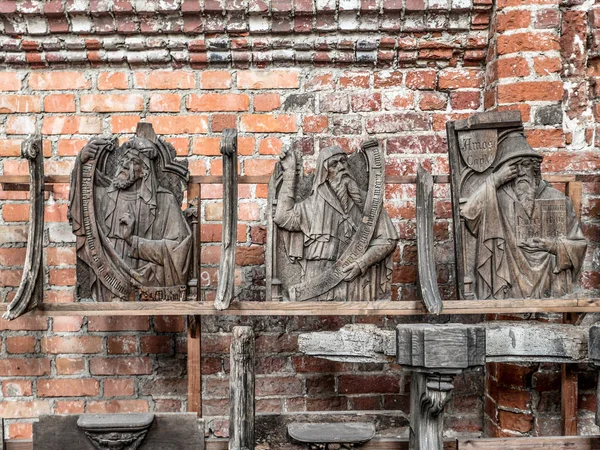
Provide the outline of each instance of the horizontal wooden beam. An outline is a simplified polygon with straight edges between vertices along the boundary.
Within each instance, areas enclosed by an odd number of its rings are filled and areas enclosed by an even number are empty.
[[[35,311],[29,314],[48,316],[94,316],[127,315],[138,316],[161,315],[215,315],[238,316],[272,316],[276,315],[297,316],[311,316],[388,315],[403,316],[428,314],[422,302],[414,301],[339,302],[233,302],[227,310],[216,310],[213,302],[186,301],[188,302],[118,302],[96,303],[44,303]],[[582,299],[512,300],[479,301],[475,300],[444,300],[444,308],[441,314],[464,314],[562,312],[600,312],[600,298],[580,298]],[[6,310],[6,304],[0,304],[0,312]]]
[[[444,444],[444,450],[536,450],[547,449],[558,450],[565,449],[574,450],[600,450],[600,436],[586,436],[584,437],[533,437],[499,438],[469,439],[448,440]],[[408,450],[408,442],[405,440],[390,438],[372,439],[359,448],[366,450]],[[6,450],[34,450],[32,441],[20,440],[8,440],[6,444]],[[228,439],[207,439],[205,443],[206,450],[228,450]]]
[[[586,436],[584,437],[530,437],[508,438],[495,438],[459,440],[457,450],[499,450],[503,449],[518,450],[537,450],[546,449],[559,450],[563,449],[576,450],[600,450],[600,438],[597,436]]]
[[[600,182],[600,174],[545,174],[544,179],[549,182],[554,183],[583,182]],[[29,182],[29,175],[0,175],[0,182],[4,190],[27,190]],[[194,175],[189,177],[189,184],[222,184],[222,176]],[[268,184],[270,177],[268,174],[263,176],[239,176],[239,184]],[[386,184],[416,184],[416,176],[386,176]],[[69,184],[70,180],[70,175],[45,175],[45,184]],[[450,182],[450,177],[447,175],[434,175],[434,182],[440,184],[446,184]]]

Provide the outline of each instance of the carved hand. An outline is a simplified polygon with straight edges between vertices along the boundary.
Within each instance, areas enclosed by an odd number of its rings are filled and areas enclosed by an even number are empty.
[[[280,159],[283,169],[287,172],[294,172],[296,168],[296,157],[294,151],[290,149],[284,149],[280,155]]]
[[[556,241],[552,239],[544,238],[540,238],[534,237],[522,243],[520,247],[527,251],[531,252],[542,251],[554,254],[556,253]]]
[[[89,141],[81,151],[79,155],[80,160],[82,164],[87,163],[90,159],[94,159],[96,157],[96,153],[103,147],[108,145],[112,142],[108,139],[100,138],[95,138]]]
[[[495,184],[497,188],[503,185],[517,176],[517,166],[520,160],[516,159],[508,163],[503,164],[501,168],[495,174]]]
[[[120,217],[119,222],[122,227],[122,235],[125,240],[128,244],[131,244],[131,238],[133,231],[135,220],[129,213],[125,213]]]
[[[358,263],[355,262],[351,264],[342,269],[342,270],[346,275],[344,278],[345,281],[351,281],[358,277],[361,273],[361,270],[358,264]]]

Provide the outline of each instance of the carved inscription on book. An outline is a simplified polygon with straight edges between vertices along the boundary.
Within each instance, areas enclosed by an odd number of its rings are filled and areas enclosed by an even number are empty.
[[[483,299],[560,297],[572,292],[576,284],[586,251],[586,245],[572,201],[561,192],[542,179],[541,166],[543,155],[534,150],[526,140],[519,112],[484,112],[467,119],[448,124],[453,206],[455,247],[457,258],[457,276],[461,297]]]

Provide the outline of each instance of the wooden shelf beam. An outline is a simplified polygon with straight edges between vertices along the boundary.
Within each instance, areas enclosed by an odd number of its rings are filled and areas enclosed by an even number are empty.
[[[203,302],[190,301],[186,302],[125,302],[103,303],[44,303],[35,311],[29,314],[48,316],[105,316],[118,315],[122,316],[183,315],[267,316],[286,315],[290,316],[367,315],[387,315],[400,316],[428,314],[422,302],[414,301],[341,302],[233,302],[227,310],[216,310],[213,302]],[[466,300],[444,300],[444,308],[441,314],[491,314],[553,312],[600,312],[600,298],[581,298],[577,299],[520,300],[496,300],[488,301]],[[6,304],[0,304],[0,312],[6,311]]]

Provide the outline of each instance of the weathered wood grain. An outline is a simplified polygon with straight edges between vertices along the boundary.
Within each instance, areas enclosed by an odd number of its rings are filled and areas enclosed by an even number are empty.
[[[188,412],[192,412],[196,413],[198,417],[202,417],[202,369],[201,346],[201,339],[202,335],[201,328],[201,316],[189,316],[187,323],[187,361],[188,395]]]
[[[255,379],[254,366],[255,362],[254,341],[254,334],[251,327],[234,327],[230,352],[230,409],[229,450],[254,450],[255,444],[254,422],[255,418]]]
[[[434,252],[434,236],[433,187],[434,185],[432,175],[420,165],[417,171],[416,213],[418,266],[418,288],[420,296],[429,312],[434,314],[438,314],[442,311],[443,305],[437,281],[437,273]]]
[[[124,316],[175,315],[221,315],[244,316],[288,315],[295,316],[302,315],[309,316],[368,315],[377,316],[382,315],[411,316],[428,314],[421,301],[335,302],[233,302],[227,310],[219,311],[214,306],[214,302],[202,302],[190,300],[186,302],[123,302],[101,303],[67,303],[61,304],[43,303],[28,314],[46,316],[98,316],[119,315]],[[600,298],[580,298],[582,299],[508,300],[481,301],[471,300],[445,300],[442,315],[535,313],[563,312],[596,313],[600,312]],[[5,311],[8,304],[0,304],[0,311]]]
[[[222,134],[220,151],[223,156],[223,216],[222,227],[221,256],[219,270],[219,277],[216,295],[215,307],[220,310],[227,309],[234,297],[235,261],[237,238],[238,192],[237,133],[237,129],[225,129]]]
[[[44,223],[44,177],[43,144],[41,135],[35,135],[24,141],[21,148],[21,155],[29,161],[29,170],[31,182],[30,187],[30,218],[26,256],[22,276],[18,290],[3,316],[4,319],[12,320],[31,310],[43,301],[43,249]]]
[[[488,322],[477,325],[484,328],[486,333],[486,362],[549,362],[580,363],[588,360],[588,338],[589,326],[578,326],[565,324],[510,322]],[[350,324],[337,331],[301,333],[298,338],[299,350],[308,355],[320,357],[331,360],[347,362],[388,362],[390,358],[396,355],[395,332],[391,330],[384,330],[370,324]]]
[[[595,436],[593,437],[542,437],[498,438],[478,439],[458,440],[458,450],[525,450],[559,450],[563,449],[576,450],[600,450],[600,438]]]

